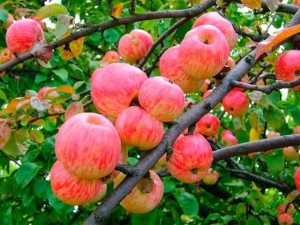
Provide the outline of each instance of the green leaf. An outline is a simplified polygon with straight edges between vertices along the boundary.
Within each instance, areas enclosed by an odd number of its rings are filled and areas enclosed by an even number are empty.
[[[119,33],[114,29],[108,29],[104,31],[103,34],[105,41],[110,42],[108,43],[113,43],[117,42],[120,37]]]
[[[17,170],[15,178],[18,185],[22,188],[26,187],[30,181],[34,178],[42,167],[42,166],[36,163],[27,162],[27,163],[22,164],[18,170]]]
[[[6,102],[7,101],[7,97],[3,90],[1,88],[0,90],[0,99],[4,100]]]
[[[35,77],[35,83],[38,84],[42,82],[47,80],[48,78],[49,77],[45,74],[42,74],[38,73]]]
[[[56,3],[48,5],[47,5],[39,9],[36,15],[37,19],[40,20],[53,16],[56,16],[60,14],[67,14],[68,12],[67,8],[63,5],[61,4]]]
[[[58,40],[64,33],[66,33],[71,23],[72,23],[73,17],[66,15],[59,15],[57,19],[57,21],[55,29],[55,36]]]
[[[270,154],[265,157],[268,168],[269,173],[272,175],[277,176],[283,171],[284,167],[285,158],[284,158],[283,154],[279,154],[280,152],[278,151],[274,154]]]
[[[164,187],[164,193],[169,193],[175,190],[176,186],[176,182],[170,177],[166,177],[163,179]]]
[[[4,24],[7,20],[8,16],[8,12],[4,9],[0,9],[0,19]]]
[[[256,217],[252,216],[246,221],[246,225],[261,225],[262,224]]]
[[[157,214],[158,214],[157,211],[158,209],[156,208],[151,211],[147,213],[143,214],[136,214],[132,213],[131,216],[131,225],[139,225],[141,224],[146,225],[150,225],[157,224],[157,219],[158,221]]]
[[[20,142],[18,141],[18,137],[16,135],[16,131],[12,131],[10,138],[6,144],[3,148],[2,150],[7,154],[14,157],[21,155],[23,155],[27,152],[28,148],[28,145],[26,143]]]
[[[13,223],[12,216],[13,214],[11,206],[8,207],[7,205],[0,205],[1,224],[4,225],[12,225]]]
[[[61,69],[53,70],[53,71],[55,74],[56,75],[64,82],[66,82],[66,81],[68,77],[68,71],[62,68]]]
[[[193,195],[187,192],[180,191],[176,191],[174,194],[174,196],[181,208],[184,214],[191,216],[195,216],[198,214],[199,208],[199,204],[196,197]]]

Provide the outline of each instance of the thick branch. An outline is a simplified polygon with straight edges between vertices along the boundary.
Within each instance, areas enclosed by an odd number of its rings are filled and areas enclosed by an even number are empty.
[[[283,136],[266,139],[259,140],[259,141],[243,143],[238,145],[228,147],[218,150],[214,151],[213,155],[214,157],[214,162],[225,159],[227,159],[234,156],[243,155],[254,152],[259,152],[266,151],[271,149],[282,148],[287,146],[300,145],[300,135],[285,135],[287,136]]]

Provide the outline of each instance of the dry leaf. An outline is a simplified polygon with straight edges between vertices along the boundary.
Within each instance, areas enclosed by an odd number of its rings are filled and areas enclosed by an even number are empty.
[[[261,0],[241,0],[241,1],[245,6],[249,8],[254,9],[256,10],[261,8]]]
[[[65,119],[67,120],[71,117],[79,113],[80,113],[84,112],[84,108],[82,103],[80,102],[74,102],[70,104],[67,108],[65,114]]]
[[[117,17],[121,15],[123,8],[124,4],[122,3],[118,3],[120,4],[116,4],[113,8],[111,14],[112,17]]]
[[[11,134],[11,128],[10,124],[9,124],[7,119],[0,118],[0,149],[2,149],[6,144],[10,138]]]
[[[280,45],[285,42],[290,38],[296,34],[300,32],[300,24],[299,24],[292,27],[286,28],[269,37],[265,40],[259,43],[256,48],[255,59],[256,60],[261,56],[264,54],[268,54],[271,52]]]

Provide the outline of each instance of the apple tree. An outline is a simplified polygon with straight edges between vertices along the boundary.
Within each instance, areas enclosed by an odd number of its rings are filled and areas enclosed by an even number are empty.
[[[0,1],[0,105],[0,220],[2,225],[21,224],[133,224],[252,224],[300,224],[300,172],[299,165],[300,121],[299,93],[300,55],[299,45],[300,19],[299,1],[295,0],[227,0],[136,0],[80,1],[76,0],[46,1]]]

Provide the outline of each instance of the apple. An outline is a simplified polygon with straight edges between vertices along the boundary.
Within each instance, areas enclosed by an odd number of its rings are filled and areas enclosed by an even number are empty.
[[[55,144],[55,153],[58,159],[68,171],[78,177],[86,179],[99,179],[108,175],[113,172],[117,164],[118,164],[121,151],[121,142],[117,131],[113,124],[105,117],[99,114],[88,112],[84,112],[76,114],[65,121],[58,131]]]
[[[164,122],[168,122],[172,121],[178,117],[182,113],[185,106],[185,97],[184,93],[181,88],[177,85],[173,83],[167,78],[159,76],[151,77],[142,84],[138,95],[138,99],[141,106],[151,115],[158,120]]]
[[[0,53],[0,65],[11,60],[15,58],[14,54],[9,50],[11,49],[5,48],[1,50]],[[0,73],[0,76],[3,76],[5,74],[5,70],[4,72]]]
[[[115,121],[119,114],[131,105],[138,97],[139,90],[142,83],[148,79],[147,75],[143,71],[138,68],[128,64],[124,63],[112,63],[104,67],[97,69],[92,73],[91,80],[91,94],[92,100],[95,106],[100,113]]]
[[[158,175],[152,170],[150,170],[148,175],[141,179],[128,195],[119,203],[129,213],[143,214],[149,212],[155,208],[160,202],[163,196],[164,190],[164,185],[162,181]],[[115,179],[114,187],[117,187],[126,176],[122,173]]]
[[[300,134],[300,125],[296,125],[298,126],[294,127],[294,134]]]
[[[226,63],[222,69],[221,72],[225,73],[230,71],[236,64],[234,60],[229,56]]]
[[[117,52],[113,50],[109,50],[111,51],[107,51],[104,55],[101,61],[101,65],[103,66],[107,65],[111,63],[116,63],[120,61],[120,57],[118,53],[119,52]]]
[[[237,139],[230,130],[224,130],[221,135],[221,142],[224,146],[228,147],[226,146],[230,146],[237,145],[238,144],[238,140]]]
[[[53,165],[50,172],[50,182],[52,190],[54,194],[58,199],[67,204],[72,205],[84,205],[90,203],[96,202],[103,198],[106,193],[107,189],[107,184],[102,184],[99,180],[95,179],[82,179],[75,176],[67,171],[59,161],[56,161]]]
[[[147,111],[142,108],[138,106],[131,106],[123,111],[118,117],[115,123],[115,126],[118,132],[121,139],[123,145],[128,146],[133,146],[137,147],[141,150],[148,150],[153,148],[157,146],[160,142],[164,134],[164,130],[163,123],[150,115]]]
[[[244,92],[237,88],[234,88],[223,98],[222,103],[224,109],[228,114],[233,116],[234,117],[240,117],[244,115],[248,110],[249,106],[249,101],[248,97]]]
[[[279,215],[278,216],[278,224],[281,225],[292,225],[294,221],[293,220],[292,214],[291,216],[289,213],[283,213]]]
[[[293,0],[293,2],[292,3],[297,6],[300,6],[300,0]]]
[[[134,63],[138,60],[144,57],[147,52],[151,47],[153,43],[153,39],[149,33],[141,29],[134,29],[128,34],[123,35],[120,39],[118,45],[118,51],[120,55],[125,61],[130,63]]]
[[[215,169],[210,168],[207,174],[203,177],[202,181],[206,184],[208,185],[212,185],[216,184],[219,178],[219,174],[218,171],[214,170]]]
[[[159,68],[161,75],[161,76],[165,77],[169,79],[176,84],[186,93],[191,93],[200,90],[201,87],[203,82],[202,80],[197,80],[187,74],[179,63],[178,60],[178,55],[179,45],[177,45],[167,49],[161,56],[159,62]]]
[[[204,80],[213,77],[220,72],[226,63],[228,58],[230,49],[226,39],[222,32],[214,26],[210,25],[203,25],[188,31],[180,44],[178,52],[178,59],[180,64],[187,74],[198,80]]]
[[[283,150],[283,154],[286,160],[286,161],[290,162],[289,161],[295,160],[299,158],[299,152],[292,146],[286,146],[288,147],[284,147]]]
[[[199,133],[205,136],[207,136],[214,137],[218,132],[221,124],[219,118],[216,116],[210,113],[208,113],[204,115],[204,116],[200,118],[196,124],[195,128],[194,133]]]
[[[294,174],[295,185],[297,190],[298,190],[299,193],[300,191],[300,167],[298,168],[297,168]]]
[[[173,151],[166,165],[167,169],[173,177],[182,182],[187,183],[194,183],[200,181],[207,173],[211,165],[213,158],[212,148],[207,140],[200,134],[194,134],[185,136],[181,135],[173,144]]]
[[[275,75],[278,80],[283,80],[281,81],[289,82],[298,79],[300,74],[300,64],[299,60],[295,60],[295,58],[299,58],[300,56],[300,50],[288,50],[279,55],[275,63]],[[295,90],[300,90],[300,85],[297,86],[292,88]]]
[[[230,50],[232,50],[237,42],[237,35],[230,21],[221,16],[218,12],[212,11],[214,12],[208,12],[203,14],[199,17],[197,18],[192,27],[193,28],[204,25],[212,25],[219,29],[224,35],[229,44]]]
[[[36,43],[44,40],[44,34],[42,29],[38,22],[34,20],[30,19],[20,19],[9,26],[6,33],[6,42],[7,46],[13,53],[17,53],[18,54],[26,52],[32,49],[32,48]]]
[[[280,204],[277,208],[277,214],[288,213],[291,215],[293,215],[296,211],[295,207],[293,203],[282,203],[284,204]]]

